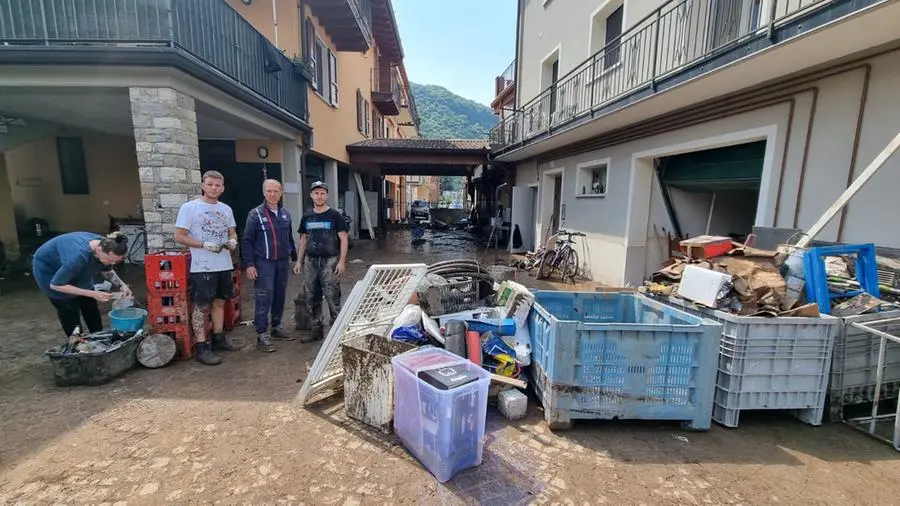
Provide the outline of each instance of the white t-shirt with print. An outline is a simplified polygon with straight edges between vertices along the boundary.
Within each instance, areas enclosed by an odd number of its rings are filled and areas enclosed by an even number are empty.
[[[221,245],[227,242],[229,229],[236,227],[235,221],[232,210],[228,205],[221,202],[210,204],[199,198],[182,204],[177,217],[175,227],[188,230],[192,238]],[[190,272],[219,272],[233,269],[232,259],[229,251],[225,248],[217,254],[203,248],[197,248],[191,247],[191,265]]]

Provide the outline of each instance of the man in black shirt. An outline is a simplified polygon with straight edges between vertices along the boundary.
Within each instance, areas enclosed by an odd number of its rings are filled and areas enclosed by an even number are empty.
[[[300,235],[298,260],[294,267],[294,273],[299,274],[302,268],[306,294],[306,300],[311,322],[311,334],[305,339],[301,338],[301,343],[319,340],[324,337],[322,306],[323,295],[329,307],[332,323],[340,312],[341,294],[339,279],[345,270],[348,247],[348,226],[341,213],[327,206],[328,188],[325,183],[318,181],[311,186],[310,196],[314,205],[313,209],[303,214],[298,231]]]

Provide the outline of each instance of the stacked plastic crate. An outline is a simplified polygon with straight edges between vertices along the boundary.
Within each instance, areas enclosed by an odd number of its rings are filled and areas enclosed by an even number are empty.
[[[176,344],[178,358],[191,358],[193,354],[190,319],[189,276],[191,257],[189,251],[159,251],[145,256],[145,273],[147,292],[148,317],[152,332],[171,336]]]
[[[666,302],[690,313],[719,322],[723,325],[712,420],[727,427],[738,427],[741,410],[786,410],[805,423],[816,426],[822,424],[828,385],[834,340],[840,329],[840,320],[829,316],[813,317],[785,317],[771,318],[734,315],[723,311],[700,307],[674,297]]]
[[[233,297],[226,302],[224,312],[224,323],[223,327],[225,331],[230,331],[239,325],[242,318],[241,287],[241,276],[242,272],[239,263],[235,262],[233,266],[232,278],[234,289]]]
[[[842,326],[835,340],[829,390],[829,420],[833,422],[843,420],[845,407],[869,404],[873,402],[877,380],[880,343],[880,337],[851,326],[853,322],[876,326],[880,330],[894,334],[900,332],[900,323],[892,320],[882,324],[881,321],[900,318],[900,310],[894,310],[842,318]],[[900,347],[889,342],[885,350],[882,373],[880,399],[888,399],[897,398],[900,393]]]

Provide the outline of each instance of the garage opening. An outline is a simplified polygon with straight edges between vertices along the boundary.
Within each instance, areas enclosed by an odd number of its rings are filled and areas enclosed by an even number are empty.
[[[755,221],[764,161],[766,141],[749,143],[689,153],[658,159],[657,170],[667,208],[677,233],[682,237],[692,237],[706,234],[728,236],[742,242],[751,231]]]

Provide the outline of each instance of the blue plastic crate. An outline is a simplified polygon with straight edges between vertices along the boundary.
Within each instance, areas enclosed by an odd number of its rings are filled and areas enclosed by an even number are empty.
[[[818,303],[820,314],[830,314],[832,298],[857,295],[865,292],[876,298],[880,298],[880,290],[878,284],[875,244],[869,243],[865,244],[827,246],[811,248],[804,256],[804,268],[806,279],[806,288],[808,301]],[[856,254],[856,271],[861,290],[856,290],[839,293],[830,292],[824,260],[827,256],[852,255]]]
[[[565,428],[574,419],[617,419],[681,420],[694,429],[708,429],[710,425],[721,328],[720,324],[694,316],[638,294],[625,293],[563,292],[537,291],[529,320],[537,388],[542,398],[548,423],[553,428]]]

